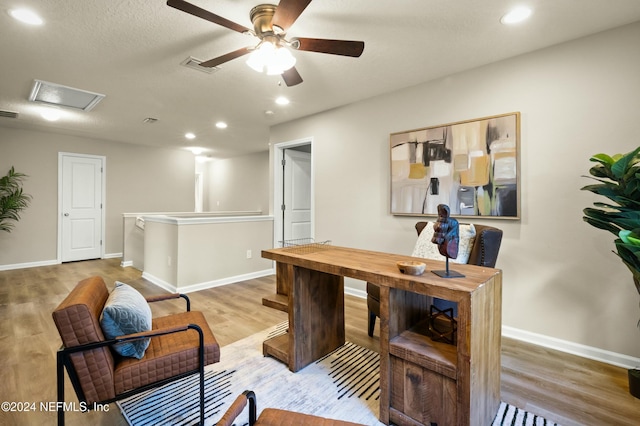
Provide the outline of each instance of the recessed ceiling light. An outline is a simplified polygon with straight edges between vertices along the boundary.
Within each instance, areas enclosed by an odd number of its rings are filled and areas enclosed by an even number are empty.
[[[189,139],[192,140],[190,139],[195,139],[196,137],[194,133],[189,132],[185,134],[185,138]]]
[[[60,119],[61,117],[61,111],[60,111],[56,109],[47,108],[42,110],[41,115],[45,120],[50,121],[56,121]]]
[[[228,127],[227,123],[220,121],[215,124],[217,128],[222,129],[224,129]]]
[[[278,105],[286,105],[290,103],[289,99],[283,96],[279,96],[275,101]]]
[[[13,18],[27,24],[34,25],[43,25],[43,20],[37,14],[30,10],[26,9],[13,9],[8,12]]]
[[[509,25],[510,24],[514,24],[519,23],[529,18],[532,13],[531,9],[527,7],[517,7],[506,14],[500,19],[501,23]]]

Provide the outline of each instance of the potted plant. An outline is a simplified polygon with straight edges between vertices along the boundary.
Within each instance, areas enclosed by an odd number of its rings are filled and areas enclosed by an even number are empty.
[[[591,175],[598,183],[585,186],[582,189],[608,198],[612,203],[595,202],[593,207],[585,208],[583,220],[595,227],[609,231],[616,236],[614,243],[617,250],[616,253],[631,272],[637,290],[640,294],[640,146],[627,154],[618,154],[611,156],[604,154],[598,154],[591,157],[590,161],[598,163],[589,169]],[[640,399],[640,368],[629,369],[629,391],[634,396]]]
[[[9,232],[13,229],[14,223],[20,219],[20,212],[28,206],[32,196],[23,193],[22,182],[27,176],[26,174],[15,172],[13,165],[8,173],[0,179],[0,230]]]

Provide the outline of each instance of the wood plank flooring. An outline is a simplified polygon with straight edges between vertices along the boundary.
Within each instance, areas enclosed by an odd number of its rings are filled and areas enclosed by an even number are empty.
[[[165,292],[142,278],[139,270],[119,267],[120,259],[106,259],[0,272],[0,401],[36,403],[36,410],[29,412],[0,412],[0,425],[56,425],[56,413],[42,410],[39,403],[56,401],[55,354],[61,343],[51,316],[53,310],[79,280],[92,275],[101,275],[110,287],[117,280],[129,283],[146,296]],[[501,396],[503,400],[566,426],[579,425],[640,425],[640,401],[628,393],[626,370],[597,362],[509,339],[503,338],[502,350]],[[226,345],[286,320],[286,313],[261,305],[261,299],[275,291],[275,277],[267,277],[196,292],[190,294],[193,310],[203,311],[220,345]],[[367,334],[366,300],[347,295],[345,299],[346,339],[376,351],[379,347],[379,323],[372,339]],[[67,412],[67,425],[127,425],[115,403],[109,405],[109,412]],[[182,299],[151,305],[154,316],[185,309]],[[66,402],[78,402],[67,378],[66,383]]]

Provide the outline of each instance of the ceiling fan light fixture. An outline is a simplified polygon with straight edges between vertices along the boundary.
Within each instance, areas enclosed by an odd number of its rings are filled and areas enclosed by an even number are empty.
[[[275,58],[276,66],[273,68],[277,68],[278,72],[274,73],[279,75],[283,72],[293,67],[296,63],[296,59],[289,50],[283,47],[279,47],[275,52]]]
[[[259,47],[252,52],[246,62],[248,66],[257,72],[262,73],[264,69],[264,65],[263,54]]]
[[[296,59],[287,48],[279,46],[275,46],[272,42],[264,41],[250,54],[249,58],[246,62],[248,66],[258,72],[265,72],[269,75],[279,75],[291,68],[295,65]]]
[[[281,0],[278,5],[270,4],[260,4],[252,8],[249,15],[254,29],[245,27],[207,10],[203,9],[184,0],[168,0],[166,5],[242,34],[247,34],[257,37],[260,41],[256,47],[244,47],[204,62],[200,65],[206,67],[216,67],[228,61],[247,55],[250,55],[246,62],[254,71],[281,75],[283,81],[289,87],[297,85],[304,81],[295,67],[296,61],[289,49],[353,57],[360,57],[364,49],[364,42],[360,41],[313,38],[295,38],[289,41],[285,38],[287,32],[312,0]],[[267,54],[270,49],[271,53]]]

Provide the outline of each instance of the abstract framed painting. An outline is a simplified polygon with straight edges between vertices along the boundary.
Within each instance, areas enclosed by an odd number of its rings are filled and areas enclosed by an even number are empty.
[[[520,112],[504,114],[390,134],[391,183],[390,210],[392,215],[421,216],[437,216],[437,205],[448,204],[452,216],[477,218],[520,219]]]

